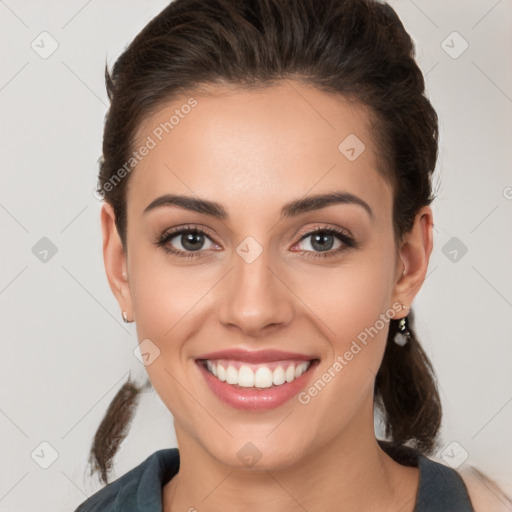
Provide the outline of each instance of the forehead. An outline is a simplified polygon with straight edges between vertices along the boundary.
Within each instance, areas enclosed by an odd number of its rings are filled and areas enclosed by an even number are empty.
[[[128,194],[128,202],[141,211],[154,198],[167,192],[201,196],[230,204],[236,197],[244,199],[238,207],[254,208],[257,204],[271,208],[272,201],[283,203],[293,197],[335,190],[345,190],[390,207],[391,192],[388,185],[377,171],[378,162],[376,149],[370,135],[370,119],[367,110],[360,104],[339,95],[330,95],[311,86],[285,80],[276,85],[252,90],[217,86],[174,99],[143,120],[138,131],[134,150],[145,145],[151,148],[140,160],[132,173]]]

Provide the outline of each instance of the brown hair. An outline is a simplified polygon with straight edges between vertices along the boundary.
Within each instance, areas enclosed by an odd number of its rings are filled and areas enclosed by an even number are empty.
[[[174,98],[198,90],[205,85],[226,84],[241,88],[269,86],[280,80],[291,79],[314,86],[330,94],[340,94],[366,107],[371,116],[372,132],[380,160],[380,170],[393,187],[393,226],[397,245],[411,228],[418,210],[432,201],[432,177],[438,154],[438,121],[436,113],[425,94],[424,78],[414,59],[414,45],[396,13],[389,5],[373,0],[175,0],[147,24],[116,61],[111,72],[105,67],[106,86],[111,105],[106,118],[97,192],[114,208],[117,228],[126,252],[126,192],[129,176],[111,183],[132,155],[140,122]],[[403,347],[393,342],[398,322],[391,318],[384,358],[375,380],[375,405],[381,410],[389,442],[396,446],[408,444],[427,455],[435,449],[441,420],[441,404],[431,364],[416,338],[410,313],[411,341]],[[132,415],[138,390],[129,378],[108,409],[93,442],[90,460],[106,484],[109,467]]]

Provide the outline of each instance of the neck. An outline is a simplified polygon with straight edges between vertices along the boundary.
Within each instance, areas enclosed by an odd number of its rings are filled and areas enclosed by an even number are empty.
[[[419,474],[417,468],[403,466],[397,463],[380,448],[374,435],[372,403],[371,412],[371,423],[365,420],[366,428],[361,428],[361,422],[347,426],[342,435],[315,449],[295,464],[279,469],[246,470],[223,465],[213,458],[192,438],[178,428],[176,430],[180,452],[180,471],[163,489],[163,512],[206,510],[213,512],[227,512],[243,510],[253,512],[264,510],[270,512],[316,510],[332,511],[355,510],[371,510],[377,512],[391,510],[413,512],[419,481]]]

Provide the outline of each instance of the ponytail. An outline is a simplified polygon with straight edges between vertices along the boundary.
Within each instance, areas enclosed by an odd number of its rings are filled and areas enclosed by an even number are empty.
[[[418,341],[413,326],[414,314],[411,309],[408,316],[408,329],[411,335],[409,340],[403,347],[394,342],[394,337],[398,330],[398,320],[391,319],[386,347],[382,362],[375,381],[374,393],[376,404],[383,414],[385,426],[385,435],[391,439],[394,445],[410,444],[414,448],[427,455],[432,454],[437,448],[437,435],[441,423],[442,409],[432,364]]]
[[[141,391],[146,388],[151,386],[149,379],[141,386],[137,386],[130,375],[127,381],[116,394],[109,406],[96,432],[91,448],[89,456],[90,472],[91,477],[94,472],[99,472],[100,481],[104,484],[108,484],[108,475],[112,469],[113,460],[119,449],[121,443],[126,437],[129,431],[134,414],[139,401]]]

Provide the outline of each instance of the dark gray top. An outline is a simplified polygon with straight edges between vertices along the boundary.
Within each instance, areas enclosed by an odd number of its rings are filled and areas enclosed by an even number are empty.
[[[162,512],[162,487],[176,475],[179,469],[179,452],[177,448],[158,450],[137,466],[95,493],[80,505],[74,512]],[[399,463],[409,466],[418,466],[420,475],[419,485],[414,512],[474,512],[466,487],[462,479],[455,470],[427,458],[410,448],[400,447],[393,447],[384,442],[378,441],[382,448]]]

